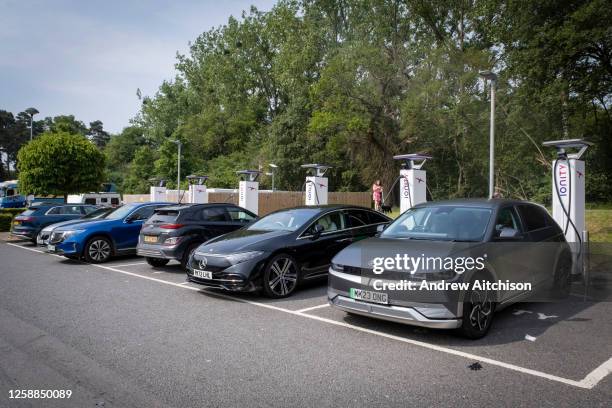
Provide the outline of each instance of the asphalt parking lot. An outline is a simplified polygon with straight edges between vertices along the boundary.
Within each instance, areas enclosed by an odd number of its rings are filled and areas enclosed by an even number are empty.
[[[428,330],[347,315],[327,306],[325,281],[307,286],[289,299],[271,300],[254,295],[237,295],[205,289],[187,282],[178,263],[154,269],[137,257],[124,257],[102,265],[91,265],[43,253],[29,243],[0,241],[0,406],[169,406],[186,407],[217,406],[545,406],[610,406],[612,402],[612,302],[584,302],[578,295],[563,304],[521,303],[500,311],[488,337],[475,341],[463,339],[449,332]],[[9,389],[72,389],[71,400],[8,400]]]

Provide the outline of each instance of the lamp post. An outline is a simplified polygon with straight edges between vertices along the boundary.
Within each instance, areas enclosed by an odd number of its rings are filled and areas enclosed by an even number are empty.
[[[269,163],[269,165],[272,169],[270,173],[271,173],[272,181],[272,190],[274,193],[275,187],[275,172],[278,167],[278,166],[272,163]]]
[[[490,135],[489,158],[489,199],[493,198],[494,194],[494,188],[495,184],[494,177],[494,153],[495,119],[495,93],[497,78],[496,74],[489,70],[481,71],[478,74],[486,81],[490,81],[491,102],[490,103]]]
[[[181,199],[180,195],[181,189],[180,190],[181,170],[181,166],[180,168],[181,160],[181,152],[182,142],[179,140],[173,140],[172,142],[176,144],[177,144],[178,149],[178,153],[177,174],[177,203],[181,204],[180,203]]]
[[[25,111],[29,116],[30,114],[30,142],[33,138],[33,117],[34,115],[39,113],[39,111],[35,108],[32,107],[25,110]]]

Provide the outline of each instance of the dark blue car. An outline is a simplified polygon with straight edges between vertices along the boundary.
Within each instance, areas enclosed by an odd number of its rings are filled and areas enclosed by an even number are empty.
[[[172,205],[172,203],[150,202],[148,203],[137,203],[127,204],[112,211],[103,218],[77,224],[60,227],[54,230],[49,240],[47,248],[48,252],[64,255],[69,258],[84,258],[87,262],[98,263],[106,262],[113,256],[135,253],[141,226],[153,214],[155,209],[163,206]]]
[[[25,211],[14,218],[11,234],[19,237],[26,238],[35,243],[38,233],[45,227],[52,224],[64,221],[78,219],[96,210],[98,207],[92,205],[72,204],[63,204],[59,205],[51,203],[42,203],[38,204],[34,204]]]

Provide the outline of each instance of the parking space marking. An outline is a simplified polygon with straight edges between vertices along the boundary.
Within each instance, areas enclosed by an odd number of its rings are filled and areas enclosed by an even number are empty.
[[[114,264],[111,266],[116,267],[127,267],[131,266],[144,265],[148,263],[146,262],[136,262],[134,263],[121,264],[115,265]]]
[[[329,303],[325,303],[327,304],[323,304],[298,310],[296,311],[299,313],[305,313],[305,312],[314,310],[326,307],[329,307]]]
[[[177,287],[210,294],[214,296],[231,300],[310,319],[345,328],[393,340],[427,349],[465,358],[474,361],[508,369],[514,371],[585,389],[591,389],[612,372],[612,357],[602,364],[579,381],[566,378],[527,368],[458,350],[382,332],[310,314],[299,311],[290,310],[264,303],[257,302],[187,285],[183,283],[176,283],[117,269],[113,267],[97,264],[89,264],[89,265],[122,274]],[[49,254],[42,251],[14,244],[6,243],[12,246],[48,255],[61,256],[54,254]]]

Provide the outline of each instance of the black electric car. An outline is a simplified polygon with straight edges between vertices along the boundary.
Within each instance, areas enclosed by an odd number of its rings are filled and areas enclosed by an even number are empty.
[[[208,286],[234,291],[254,291],[260,289],[269,297],[279,298],[291,295],[302,281],[326,276],[332,256],[351,243],[375,235],[378,226],[389,223],[391,218],[370,209],[345,205],[327,205],[323,206],[300,207],[280,210],[265,216],[243,229],[213,239],[198,247],[187,264],[187,276],[188,280]]]
[[[214,237],[234,231],[243,227],[257,218],[257,216],[244,208],[228,203],[211,203],[207,204],[195,204],[171,206],[158,209],[146,222],[141,229],[137,247],[137,254],[146,257],[147,262],[155,268],[166,264],[172,259],[179,260],[184,268],[189,256],[200,244]]]
[[[335,256],[329,271],[328,300],[331,305],[347,312],[424,327],[447,329],[458,329],[468,338],[479,338],[485,335],[491,326],[495,310],[524,299],[546,301],[569,294],[572,266],[572,254],[561,229],[544,208],[539,205],[523,201],[497,199],[487,200],[472,199],[424,203],[404,212],[378,236],[349,246]]]

